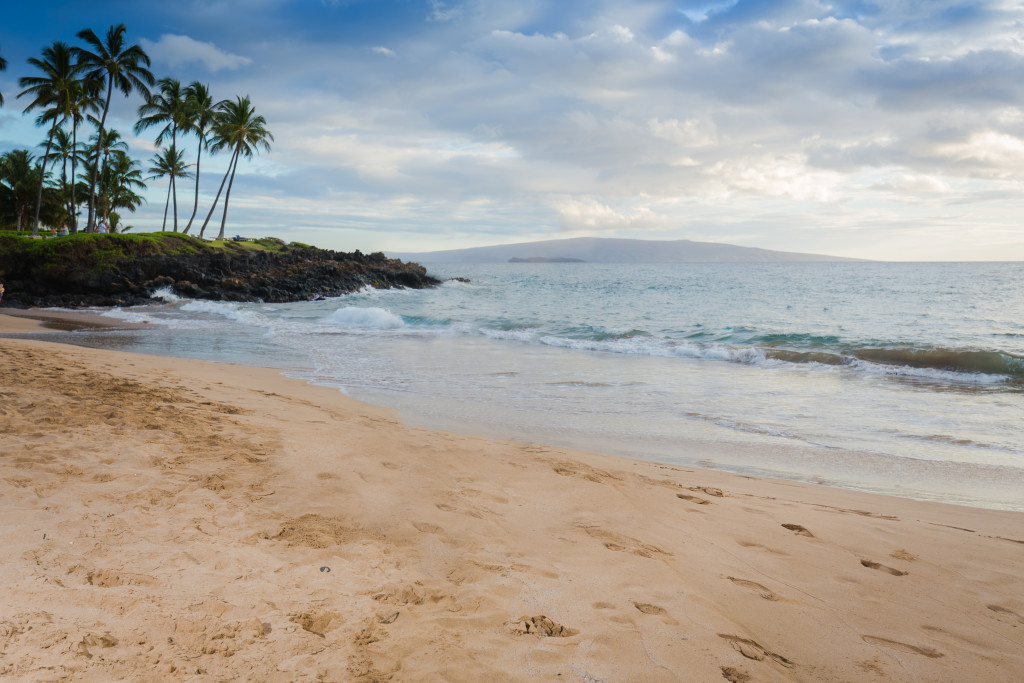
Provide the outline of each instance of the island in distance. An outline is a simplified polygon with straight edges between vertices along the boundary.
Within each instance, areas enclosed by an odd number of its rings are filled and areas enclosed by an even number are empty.
[[[673,241],[583,237],[578,238],[417,253],[388,253],[391,257],[423,264],[434,263],[549,263],[553,262],[622,263],[640,263],[789,262],[851,262],[859,259],[813,254],[777,251],[718,243],[678,240]]]
[[[510,263],[583,263],[587,262],[582,259],[566,257],[531,257],[525,258],[517,257],[513,257],[507,260]]]

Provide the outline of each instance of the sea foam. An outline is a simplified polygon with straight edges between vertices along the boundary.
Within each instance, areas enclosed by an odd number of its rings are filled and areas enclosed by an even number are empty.
[[[346,307],[337,310],[324,318],[324,322],[346,327],[382,329],[395,329],[404,327],[405,323],[402,318],[382,308],[370,307]]]

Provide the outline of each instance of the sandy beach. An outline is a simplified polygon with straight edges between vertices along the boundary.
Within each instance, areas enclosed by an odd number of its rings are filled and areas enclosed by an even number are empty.
[[[0,581],[0,676],[8,680],[489,681],[1018,681],[1024,679],[1024,514],[922,502],[410,428],[395,414],[263,369],[144,356],[7,337],[0,339]],[[39,321],[0,315],[0,334],[39,330]]]

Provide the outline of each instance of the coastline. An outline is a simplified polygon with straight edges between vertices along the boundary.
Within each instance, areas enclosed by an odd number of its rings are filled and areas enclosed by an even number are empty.
[[[1019,680],[1024,672],[1024,513],[961,507],[408,427],[391,412],[269,370],[88,349],[36,340],[0,338],[0,491],[7,559],[0,566],[7,593],[0,617],[1,675],[26,681],[49,677],[181,679],[206,676],[260,680],[679,680]],[[42,331],[42,324],[0,314],[0,334]]]

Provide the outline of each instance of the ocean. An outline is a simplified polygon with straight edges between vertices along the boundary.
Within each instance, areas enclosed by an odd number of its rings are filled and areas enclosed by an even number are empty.
[[[165,290],[162,303],[139,308],[98,311],[114,318],[151,324],[145,331],[78,331],[64,335],[74,344],[279,368],[288,374],[400,412],[409,423],[487,436],[577,448],[691,467],[701,467],[972,506],[1024,510],[1024,263],[728,263],[653,265],[543,264],[436,265],[427,269],[440,278],[469,278],[428,290],[366,290],[345,297],[290,304],[247,304],[185,300]]]

